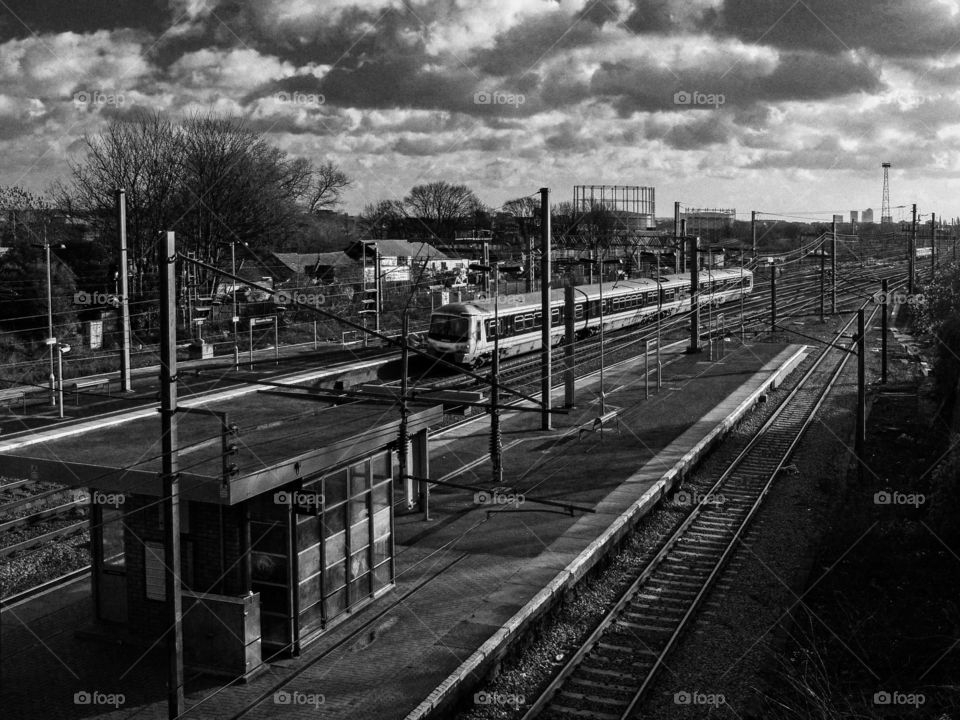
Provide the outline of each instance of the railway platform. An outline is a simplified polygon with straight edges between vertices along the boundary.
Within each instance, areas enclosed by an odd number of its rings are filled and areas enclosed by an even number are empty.
[[[430,478],[442,482],[432,489],[428,521],[419,512],[395,518],[396,587],[306,647],[298,657],[273,659],[266,670],[244,685],[193,674],[186,678],[186,718],[443,718],[506,653],[512,642],[600,560],[689,468],[768,391],[801,362],[806,350],[800,345],[735,345],[720,361],[683,353],[682,346],[664,355],[663,387],[646,398],[642,359],[607,368],[604,379],[604,412],[617,414],[599,426],[599,379],[595,376],[578,382],[576,406],[569,414],[553,416],[554,430],[541,431],[539,413],[506,411],[503,416],[504,478],[501,486],[492,482],[489,460],[489,421],[485,416],[430,439]],[[77,633],[78,603],[88,607],[90,597],[74,592],[34,600],[3,610],[2,706],[16,718],[166,718],[166,663],[162,646],[110,645]],[[554,407],[562,405],[562,393],[556,393]]]

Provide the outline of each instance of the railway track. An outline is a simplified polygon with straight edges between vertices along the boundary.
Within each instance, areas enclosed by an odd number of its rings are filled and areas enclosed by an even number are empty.
[[[844,325],[765,424],[699,502],[653,558],[524,715],[524,720],[592,718],[596,720],[626,720],[638,709],[669,653],[695,618],[698,610],[738,545],[773,482],[844,369],[852,354],[836,347],[854,322],[853,318]],[[827,360],[842,351],[842,358],[831,368]]]

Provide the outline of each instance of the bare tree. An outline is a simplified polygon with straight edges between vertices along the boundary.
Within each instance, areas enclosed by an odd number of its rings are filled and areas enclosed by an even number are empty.
[[[313,170],[308,189],[308,208],[310,212],[315,213],[325,210],[330,210],[340,204],[342,192],[353,182],[338,166],[329,160]]]
[[[268,144],[260,134],[247,128],[242,120],[207,115],[193,117],[182,125],[181,138],[183,152],[177,209],[180,216],[176,224],[190,239],[190,245],[199,258],[215,264],[228,249],[224,243],[245,242],[252,248],[271,247],[286,234],[292,232],[301,209],[298,202],[305,194],[311,173],[310,163],[303,159],[292,160],[282,151]],[[201,272],[201,282],[207,276]]]
[[[365,205],[359,217],[358,222],[361,233],[367,237],[374,239],[384,239],[393,234],[402,233],[403,220],[406,214],[402,204],[394,200],[382,200],[375,203],[369,203]]]
[[[118,187],[126,190],[129,250],[138,275],[154,264],[154,246],[160,231],[172,229],[176,216],[173,204],[177,189],[181,148],[176,127],[158,114],[139,114],[131,121],[114,120],[100,135],[83,137],[87,155],[82,162],[70,164],[71,182],[69,187],[58,184],[53,191],[56,204],[81,216],[104,235],[113,234],[114,193]],[[135,278],[134,293],[138,286]]]
[[[112,231],[115,188],[125,188],[127,200],[128,237],[132,258],[141,272],[155,263],[155,241],[162,230],[174,230],[183,238],[183,249],[196,251],[197,257],[214,265],[225,251],[224,241],[243,241],[254,247],[269,246],[296,228],[314,171],[306,159],[294,159],[265,141],[261,134],[246,127],[242,120],[199,114],[177,125],[159,115],[141,115],[113,121],[100,135],[85,137],[86,157],[71,166],[71,186],[58,189],[58,203],[85,215],[109,236]]]
[[[444,181],[437,181],[413,187],[403,201],[409,216],[419,220],[432,235],[451,237],[459,224],[467,218],[472,217],[476,211],[483,208],[482,203],[473,191],[465,185],[454,185]]]

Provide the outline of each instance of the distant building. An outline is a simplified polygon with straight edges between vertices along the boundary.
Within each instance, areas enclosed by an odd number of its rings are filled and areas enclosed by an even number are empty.
[[[874,215],[872,209],[868,208],[868,209],[864,210],[862,214],[862,223],[874,223]]]
[[[379,260],[381,280],[388,282],[409,282],[417,277],[410,272],[412,267],[416,273],[422,266],[435,272],[443,272],[466,266],[469,261],[450,257],[426,242],[391,239],[384,239],[352,244],[345,252],[348,256],[362,263],[365,282],[372,283],[376,275],[375,262]]]
[[[850,211],[850,221],[853,225],[859,222],[859,212],[855,210],[851,210],[853,211]]]
[[[843,215],[841,214],[834,214],[833,217],[833,222],[839,225],[843,223]]]
[[[692,209],[680,214],[681,221],[686,221],[686,234],[696,236],[709,241],[718,241],[727,236],[732,228],[736,218],[736,209]]]

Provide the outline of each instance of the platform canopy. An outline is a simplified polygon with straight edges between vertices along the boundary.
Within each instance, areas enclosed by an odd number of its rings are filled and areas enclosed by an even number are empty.
[[[334,404],[327,395],[304,388],[285,390],[265,390],[202,406],[204,410],[227,413],[228,422],[239,426],[239,436],[230,439],[238,448],[228,461],[238,467],[228,483],[223,482],[223,435],[218,415],[193,412],[178,415],[179,463],[183,499],[232,505],[300,480],[315,477],[352,459],[381,450],[398,439],[399,409],[395,402]],[[60,438],[27,444],[0,454],[3,475],[58,483],[62,485],[160,497],[161,493],[161,423],[159,414]],[[442,405],[413,410],[408,417],[409,435],[439,424],[443,416]]]

